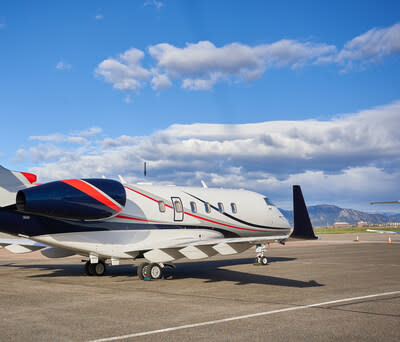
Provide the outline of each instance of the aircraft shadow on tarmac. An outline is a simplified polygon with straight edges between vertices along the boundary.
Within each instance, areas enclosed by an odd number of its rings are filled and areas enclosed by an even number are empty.
[[[212,282],[229,281],[235,283],[236,285],[255,284],[260,284],[300,288],[309,287],[324,286],[313,280],[307,281],[303,281],[286,278],[270,276],[262,274],[261,270],[268,269],[268,266],[254,265],[254,258],[249,258],[245,259],[216,260],[196,262],[195,266],[191,263],[180,263],[178,267],[172,271],[166,270],[167,276],[171,271],[174,279],[187,278],[191,278],[204,279],[205,282]],[[247,264],[251,273],[244,272],[228,269],[220,268],[228,266],[239,265],[242,264]],[[292,261],[297,258],[277,257],[268,257],[269,263]],[[256,271],[260,268],[260,272]]]
[[[176,280],[189,278],[202,279],[207,283],[226,281],[234,283],[237,285],[254,284],[259,284],[300,288],[325,286],[314,280],[302,281],[293,279],[271,276],[262,274],[269,266],[253,266],[254,258],[237,258],[239,259],[213,260],[190,262],[182,262],[176,264],[176,269],[171,270],[166,268],[164,277],[168,280]],[[43,274],[38,274],[27,276],[30,278],[75,277],[79,277],[83,276],[83,264],[34,264],[24,265],[11,263],[2,265],[4,267],[27,269],[38,269],[50,271]],[[122,265],[118,266],[108,267],[104,277],[136,276],[137,267],[130,265]],[[248,265],[250,273],[222,268],[236,265]],[[268,257],[269,263],[284,262],[296,260],[296,258],[278,257]]]

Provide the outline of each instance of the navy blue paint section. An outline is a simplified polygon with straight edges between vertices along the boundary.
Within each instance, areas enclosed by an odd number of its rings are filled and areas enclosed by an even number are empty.
[[[259,225],[248,222],[237,218],[225,212],[221,213],[218,208],[209,203],[210,205],[211,207],[212,208],[217,211],[235,221],[240,223],[245,224],[252,227],[259,228],[267,229],[282,230],[287,230],[287,228],[272,227]],[[208,203],[208,202],[205,201],[189,193],[185,192],[187,194],[200,201],[204,203]]]
[[[117,181],[108,179],[100,179],[95,178],[91,179],[83,179],[83,180],[99,189],[103,192],[105,193],[117,202],[123,207],[125,206],[126,202],[126,193],[125,189],[121,183]]]
[[[139,223],[122,223],[103,221],[90,222],[63,220],[60,220],[42,216],[30,215],[23,215],[19,213],[2,210],[0,210],[0,231],[6,233],[16,235],[20,234],[30,236],[35,236],[49,234],[71,233],[78,232],[104,231],[123,230],[147,230],[170,229],[208,229],[222,233],[226,238],[239,236],[240,235],[221,229],[217,229],[209,227],[198,226],[180,225],[153,224]]]
[[[317,237],[315,236],[308,212],[300,186],[294,184],[293,189],[293,205],[294,225],[294,229],[290,237],[294,238],[309,239],[317,239]]]
[[[79,190],[61,181],[56,181],[25,189],[18,192],[17,197],[17,208],[20,212],[51,217],[79,220],[89,220],[107,218],[117,214],[114,210],[101,202]],[[125,188],[117,181],[97,179],[99,180],[90,180],[98,185],[103,184],[104,192],[108,191],[121,203],[125,203],[126,199]]]

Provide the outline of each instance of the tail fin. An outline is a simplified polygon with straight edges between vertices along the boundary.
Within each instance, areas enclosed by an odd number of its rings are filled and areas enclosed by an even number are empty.
[[[294,229],[290,237],[292,238],[307,239],[317,239],[314,233],[313,228],[311,223],[306,205],[302,193],[300,185],[293,185],[293,209]]]
[[[3,207],[15,204],[16,198],[16,192],[21,189],[31,186],[32,183],[36,182],[36,175],[29,173],[22,172],[12,171],[0,166],[0,207]]]

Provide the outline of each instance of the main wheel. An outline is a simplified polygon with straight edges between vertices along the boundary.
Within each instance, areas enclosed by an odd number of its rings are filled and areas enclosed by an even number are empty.
[[[93,264],[94,272],[94,273],[96,276],[100,276],[104,275],[106,268],[105,264],[103,260],[99,260],[99,262],[95,264]]]
[[[268,260],[266,256],[264,256],[260,258],[260,264],[262,265],[266,265],[268,264]]]
[[[91,267],[92,263],[91,265],[90,261],[87,261],[85,264],[85,271],[86,275],[91,276],[95,275],[94,274],[94,270],[92,266]]]
[[[143,279],[148,278],[151,276],[150,273],[150,267],[149,263],[142,263],[138,266],[137,273],[140,280],[145,280]]]
[[[162,269],[159,264],[154,263],[149,266],[150,270],[150,275],[152,279],[160,279],[162,276]]]

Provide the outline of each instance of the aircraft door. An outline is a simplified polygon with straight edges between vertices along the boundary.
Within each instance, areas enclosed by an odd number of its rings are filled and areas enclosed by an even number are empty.
[[[182,202],[180,198],[178,197],[171,197],[174,209],[174,221],[183,221],[184,216],[184,212]]]

